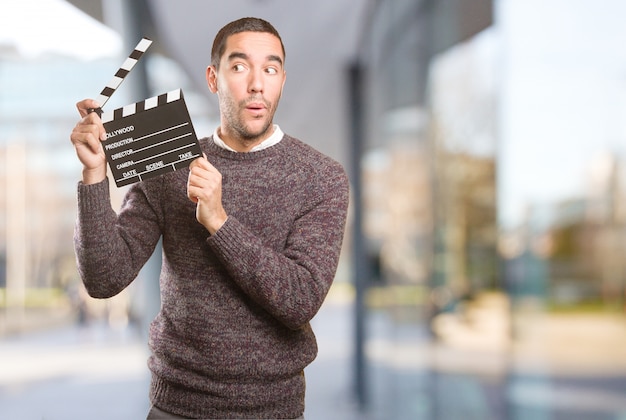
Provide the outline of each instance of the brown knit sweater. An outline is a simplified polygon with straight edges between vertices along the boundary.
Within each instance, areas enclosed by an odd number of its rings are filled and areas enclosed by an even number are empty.
[[[160,278],[162,309],[151,325],[149,343],[152,353],[148,363],[152,373],[150,399],[159,408],[179,415],[196,418],[294,418],[303,414],[305,385],[303,369],[316,358],[317,344],[309,322],[319,309],[334,278],[341,246],[348,204],[348,181],[342,166],[295,138],[285,135],[281,142],[265,150],[249,153],[233,153],[217,147],[209,137],[199,141],[210,162],[221,172],[223,179],[223,204],[229,217],[217,233],[211,237],[195,216],[195,205],[186,196],[187,169],[178,171],[132,185],[118,214],[111,208],[107,180],[97,185],[78,185],[78,217],[75,234],[75,246],[80,274],[91,296],[101,298],[113,297],[131,283],[162,237],[163,260]]]

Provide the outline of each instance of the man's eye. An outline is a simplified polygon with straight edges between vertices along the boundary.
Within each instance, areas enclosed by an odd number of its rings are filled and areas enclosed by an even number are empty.
[[[273,75],[278,74],[278,70],[277,69],[273,67],[270,67],[266,69],[266,72],[269,74]]]
[[[244,70],[244,66],[241,64],[237,64],[233,66],[233,70],[237,72],[243,71]]]

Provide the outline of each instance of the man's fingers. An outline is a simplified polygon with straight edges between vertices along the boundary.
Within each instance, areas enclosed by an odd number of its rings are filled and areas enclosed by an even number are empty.
[[[199,157],[195,159],[191,162],[189,166],[190,170],[195,170],[193,169],[198,168],[206,170],[210,170],[215,169],[206,158],[206,155],[203,154],[203,157]]]
[[[94,153],[99,153],[101,150],[101,145],[100,141],[94,134],[89,132],[84,133],[80,132],[71,137],[72,142],[78,147],[82,147],[80,146],[83,145],[88,148]]]
[[[83,117],[82,119],[78,124],[78,126],[84,126],[88,130],[93,132],[95,137],[102,141],[106,140],[106,131],[103,124],[99,117],[96,113],[90,113]]]
[[[75,126],[70,137],[71,140],[75,145],[80,146],[80,144],[84,144],[88,146],[94,153],[99,153],[101,149],[101,145],[100,142],[101,138],[100,129],[97,124],[85,124],[81,122]]]
[[[76,104],[76,106],[78,110],[81,117],[84,117],[91,113],[94,113],[91,111],[100,107],[100,106],[98,102],[92,99],[84,99]]]
[[[192,202],[197,203],[202,200],[210,200],[221,188],[222,176],[220,172],[212,165],[208,161],[204,156],[193,160],[189,168],[190,170],[187,183],[187,196]]]
[[[197,204],[200,200],[200,196],[199,195],[201,191],[201,189],[192,186],[188,186],[187,191],[187,196],[192,202]]]
[[[99,115],[97,112],[94,112],[95,109],[99,109],[100,106],[98,102],[92,99],[84,99],[76,104],[76,106],[82,119],[80,123],[87,124],[94,124],[98,126],[98,132],[96,137],[102,141],[106,140],[106,131],[103,125]]]

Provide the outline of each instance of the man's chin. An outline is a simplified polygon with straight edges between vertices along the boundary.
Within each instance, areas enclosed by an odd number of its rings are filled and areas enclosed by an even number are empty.
[[[271,128],[271,124],[258,128],[248,127],[244,133],[241,133],[243,138],[248,141],[255,141],[260,139],[264,139],[270,136],[272,131]]]

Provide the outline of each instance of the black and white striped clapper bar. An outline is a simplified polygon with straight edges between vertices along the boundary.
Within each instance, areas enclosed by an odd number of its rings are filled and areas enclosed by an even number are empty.
[[[144,37],[140,41],[110,81],[101,92],[97,99],[97,101],[101,108],[93,110],[100,115],[102,114],[102,109],[106,103],[131,71],[139,60],[150,46],[152,44],[152,40]]]
[[[187,167],[191,161],[201,155],[201,150],[180,88],[112,111],[103,112],[101,117],[108,137],[103,143],[104,151],[116,184],[119,187]]]

